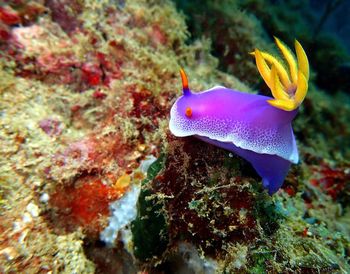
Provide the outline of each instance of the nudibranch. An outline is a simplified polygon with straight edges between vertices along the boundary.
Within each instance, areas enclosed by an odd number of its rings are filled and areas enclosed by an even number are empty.
[[[298,112],[298,108],[304,99],[308,90],[309,65],[306,53],[299,42],[295,41],[296,58],[289,48],[275,37],[276,44],[284,58],[285,62],[268,53],[257,49],[253,52],[258,70],[265,82],[272,92],[273,98],[261,95],[245,93],[221,86],[217,86],[205,91],[194,93],[189,89],[187,77],[184,71],[180,69],[183,87],[183,95],[177,99],[171,109],[169,126],[171,133],[178,137],[195,136],[202,140],[235,153],[250,162],[262,179],[263,186],[267,189],[270,195],[274,193],[281,187],[291,165],[300,161],[291,123]]]

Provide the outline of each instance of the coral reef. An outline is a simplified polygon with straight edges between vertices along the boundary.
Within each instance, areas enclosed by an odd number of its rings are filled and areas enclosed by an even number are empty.
[[[271,28],[265,27],[266,19],[240,10],[229,1],[221,7],[216,0],[210,3],[212,19],[208,33],[216,32],[214,36],[205,36],[202,30],[190,40],[184,17],[172,2],[159,0],[43,1],[10,0],[0,7],[0,272],[5,273],[143,273],[216,273],[309,272],[350,273],[349,176],[350,172],[349,149],[350,99],[345,93],[335,94],[336,89],[324,92],[317,87],[313,77],[309,93],[296,120],[295,129],[301,161],[299,165],[294,166],[285,181],[283,188],[271,198],[261,187],[260,179],[248,162],[227,152],[193,138],[177,139],[168,130],[169,108],[181,92],[181,83],[178,73],[180,67],[186,67],[193,90],[204,90],[218,84],[252,93],[259,80],[250,52],[256,47],[269,48]],[[137,206],[118,215],[124,209],[124,201],[135,201],[138,196]],[[293,26],[285,24],[285,30],[275,33],[285,40],[284,33],[294,37],[289,31]],[[107,228],[112,236],[107,244],[101,234]],[[118,216],[122,229],[115,225],[113,216]],[[195,17],[202,29],[206,22]],[[234,26],[226,36],[227,24]],[[217,18],[223,18],[224,24],[217,23]]]

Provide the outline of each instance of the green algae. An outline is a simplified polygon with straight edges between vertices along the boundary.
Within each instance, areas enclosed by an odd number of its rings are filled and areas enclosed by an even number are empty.
[[[147,174],[147,178],[142,181],[142,187],[138,202],[138,213],[136,218],[131,225],[131,229],[133,234],[134,254],[139,260],[144,261],[160,257],[165,250],[168,243],[168,231],[166,218],[164,215],[164,207],[163,203],[152,191],[150,185],[155,178],[164,166],[164,156],[160,156],[149,168]]]
[[[251,267],[248,272],[249,273],[254,274],[263,273],[267,273],[267,262],[274,260],[273,256],[273,252],[265,247],[266,248],[261,248],[254,250],[251,251],[251,259],[250,257],[251,263]]]

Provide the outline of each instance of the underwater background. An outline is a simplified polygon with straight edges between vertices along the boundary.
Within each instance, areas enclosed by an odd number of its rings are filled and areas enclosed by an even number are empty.
[[[156,0],[0,0],[0,273],[350,273],[350,0],[201,0],[184,1]],[[260,75],[251,52],[257,49],[279,56],[273,37],[278,38],[294,51],[294,39],[298,40],[304,48],[310,64],[310,76],[307,95],[293,123],[294,133],[299,152],[299,164],[293,164],[280,190],[271,196],[263,188],[260,177],[249,162],[231,152],[206,143],[194,137],[178,138],[169,131],[170,108],[182,93],[180,68],[185,69],[193,92],[206,90],[218,85],[252,94],[260,94],[271,97],[271,92]]]

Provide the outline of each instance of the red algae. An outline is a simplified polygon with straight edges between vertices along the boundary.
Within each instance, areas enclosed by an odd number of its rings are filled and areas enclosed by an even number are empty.
[[[131,114],[136,117],[140,119],[141,115],[146,116],[150,116],[152,111],[154,110],[154,106],[151,103],[152,98],[151,96],[151,92],[148,90],[144,89],[139,91],[134,89],[131,85],[129,89],[132,93],[133,103],[134,108]]]
[[[28,78],[33,78],[49,84],[62,84],[71,85],[72,89],[79,92],[101,85],[108,87],[113,80],[121,79],[123,75],[121,71],[124,56],[121,52],[122,46],[113,41],[107,49],[111,52],[106,54],[92,48],[84,49],[77,47],[79,35],[90,35],[94,42],[93,46],[98,48],[98,39],[91,34],[87,34],[79,30],[72,34],[70,39],[66,39],[63,34],[56,38],[56,45],[53,49],[46,41],[50,35],[48,30],[36,24],[23,28],[17,28],[13,30],[13,43],[15,46],[15,60],[19,68],[25,64],[26,69],[21,69],[17,70],[17,75]],[[2,40],[6,41],[12,37],[10,31],[6,25],[0,26],[0,30],[2,30]],[[58,26],[52,25],[47,26],[50,31],[55,32]],[[78,58],[76,53],[78,50],[83,52],[84,58]],[[39,44],[34,43],[35,40],[41,40]],[[30,59],[24,56],[29,53]]]
[[[134,151],[133,146],[125,144],[121,141],[121,137],[116,135],[111,135],[103,138],[96,138],[96,136],[89,136],[79,141],[70,144],[63,153],[56,155],[53,164],[57,166],[69,166],[72,162],[76,162],[79,167],[79,173],[84,172],[90,173],[92,171],[100,173],[111,163],[116,163],[121,170],[125,170],[132,161],[127,159]]]
[[[292,166],[282,186],[283,191],[287,193],[290,197],[294,197],[298,191],[298,183],[301,171],[301,170],[300,166]]]
[[[122,45],[117,44],[114,40],[109,44],[108,51],[109,51],[108,55],[97,51],[94,55],[96,59],[95,63],[98,63],[100,68],[102,72],[102,78],[104,86],[109,86],[110,82],[117,79],[122,79],[123,74],[121,69],[123,62],[123,58],[126,59],[126,53]],[[110,45],[113,44],[113,46]]]
[[[83,11],[82,2],[75,0],[64,0],[60,1],[52,0],[46,0],[46,6],[51,9],[52,15],[52,19],[59,24],[62,29],[67,33],[71,33],[81,27],[81,21],[77,19],[79,14]]]
[[[296,191],[292,186],[289,185],[287,186],[284,188],[283,188],[284,190],[288,195],[293,197],[294,195],[295,197]]]
[[[97,90],[93,93],[92,97],[93,95],[93,98],[100,100],[102,100],[106,98],[107,94],[99,90]]]
[[[310,179],[310,183],[315,186],[319,188],[328,195],[334,200],[337,200],[348,187],[349,189],[350,175],[350,168],[349,166],[333,168],[328,165],[324,163],[320,166],[313,167],[314,177]]]
[[[8,26],[0,22],[0,42],[2,41],[6,41],[10,39],[11,36],[10,29]]]
[[[1,6],[0,9],[0,21],[7,25],[15,25],[21,23],[21,19],[17,11],[13,10],[10,6]]]
[[[133,103],[133,107],[130,113],[131,116],[138,118],[145,117],[149,118],[150,123],[145,125],[141,123],[141,121],[137,123],[138,130],[142,132],[144,129],[148,132],[153,132],[158,129],[159,123],[158,125],[159,119],[164,119],[168,114],[168,103],[171,100],[167,100],[166,95],[161,95],[166,98],[166,103],[162,105],[158,98],[152,95],[151,91],[145,89],[137,90],[133,85],[127,86],[127,91],[131,94]]]
[[[102,72],[100,68],[97,64],[88,63],[84,63],[82,66],[83,80],[91,86],[95,86],[100,84],[102,80]]]
[[[109,215],[109,204],[122,196],[127,189],[127,185],[122,187],[105,185],[102,181],[94,176],[86,176],[78,179],[74,185],[63,187],[58,187],[55,192],[51,195],[50,206],[56,210],[55,215],[52,220],[54,222],[59,222],[65,228],[70,231],[76,229],[76,226],[79,226],[90,233],[94,234],[100,232],[106,219]]]
[[[152,36],[152,41],[155,46],[160,45],[164,45],[166,44],[168,39],[167,39],[166,35],[163,30],[162,30],[158,24],[153,26],[152,25],[151,38]]]

